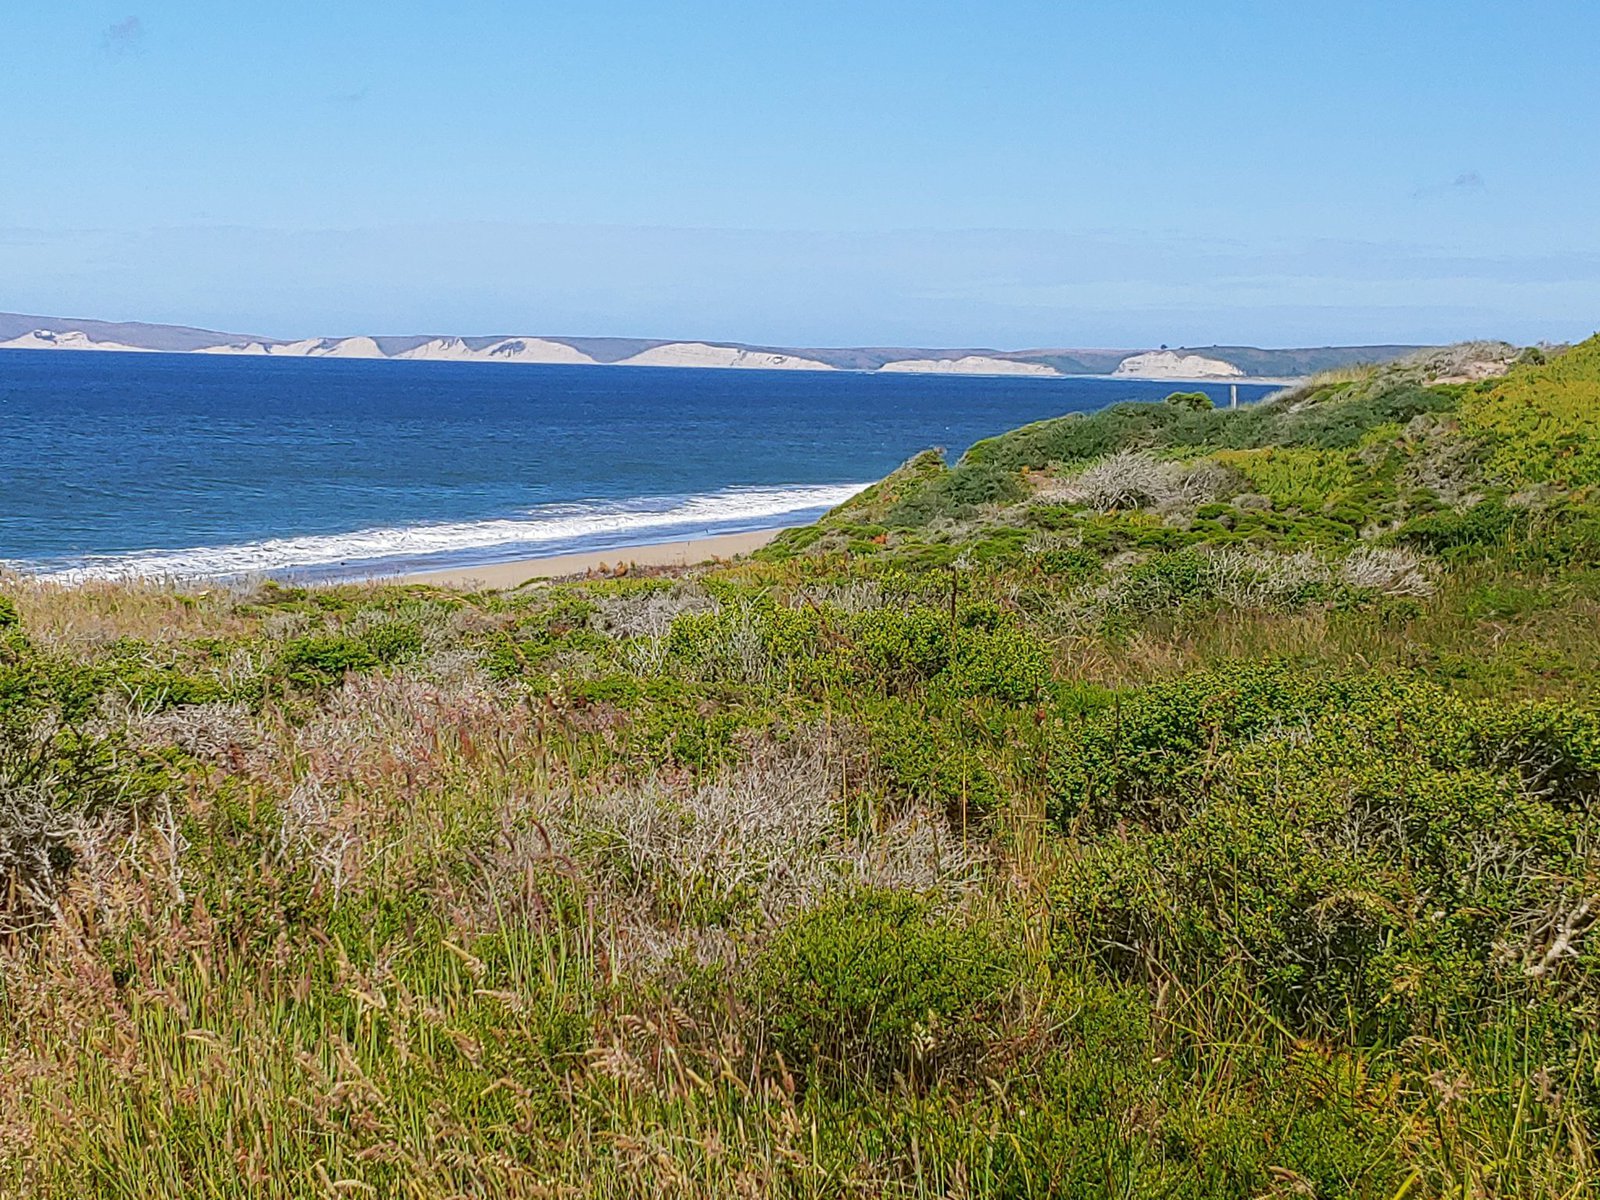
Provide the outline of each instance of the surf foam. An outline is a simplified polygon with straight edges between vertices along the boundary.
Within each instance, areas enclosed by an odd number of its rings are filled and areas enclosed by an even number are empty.
[[[541,505],[513,517],[276,538],[230,545],[147,550],[38,563],[11,561],[0,565],[51,582],[130,579],[205,579],[302,570],[328,576],[330,568],[349,567],[349,574],[376,574],[387,564],[399,567],[452,555],[452,560],[436,564],[469,566],[516,557],[507,551],[526,548],[529,555],[613,548],[675,539],[669,535],[698,536],[773,527],[784,517],[829,509],[852,497],[868,484],[851,483],[765,488],[732,488],[704,495],[640,497],[622,501],[596,501]]]

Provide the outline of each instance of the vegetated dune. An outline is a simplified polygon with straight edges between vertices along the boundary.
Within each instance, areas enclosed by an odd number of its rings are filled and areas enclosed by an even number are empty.
[[[887,373],[931,373],[947,374],[1058,376],[1059,372],[1044,364],[1018,361],[983,355],[968,355],[953,359],[923,358],[885,362],[879,369]]]
[[[1591,1197],[1600,1183],[1600,884],[1600,338],[1563,352],[1475,346],[1322,376],[1262,404],[1220,411],[1195,392],[1037,423],[977,444],[953,467],[929,450],[828,514],[734,565],[615,571],[480,596],[436,587],[0,583],[0,1194],[23,1196],[721,1196],[1534,1197]]]
[[[776,370],[835,370],[830,364],[816,360],[775,352],[695,342],[673,342],[654,347],[621,360],[617,365],[634,366],[742,368]]]
[[[1187,380],[1243,378],[1246,373],[1232,363],[1199,355],[1160,350],[1131,355],[1117,366],[1114,375],[1159,380]]]

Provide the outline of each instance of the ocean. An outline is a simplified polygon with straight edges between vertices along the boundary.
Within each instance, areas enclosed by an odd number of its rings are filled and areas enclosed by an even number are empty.
[[[1159,400],[1173,384],[1093,378],[1031,378],[316,359],[216,358],[192,355],[0,351],[0,567],[59,579],[268,575],[325,579],[372,577],[807,523],[926,446],[944,446],[953,460],[972,442],[1031,421],[1128,400]],[[1259,399],[1271,387],[1241,384],[1240,401]],[[1227,384],[1204,388],[1225,404]]]

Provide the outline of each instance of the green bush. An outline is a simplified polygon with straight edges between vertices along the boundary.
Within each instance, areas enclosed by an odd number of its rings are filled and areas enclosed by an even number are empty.
[[[1347,397],[1336,394],[1326,400],[1283,414],[1269,440],[1277,445],[1329,450],[1354,448],[1375,431],[1387,426],[1399,426],[1424,413],[1450,411],[1457,406],[1457,394],[1449,389],[1405,383],[1395,386],[1382,386],[1370,392],[1359,392]]]
[[[1136,445],[1165,441],[1160,432],[1188,414],[1176,408],[1155,404],[1129,402],[1117,404],[1090,415],[1073,414],[1024,426],[1007,434],[975,443],[962,458],[962,465],[983,466],[1016,470],[1026,467],[1037,469],[1056,463],[1070,465],[1102,458]]]
[[[982,465],[1012,469],[1081,464],[1132,448],[1202,451],[1276,446],[1326,450],[1353,449],[1385,427],[1398,427],[1421,413],[1453,410],[1459,404],[1459,389],[1422,386],[1398,371],[1366,382],[1328,385],[1239,409],[1215,410],[1205,393],[1175,393],[1163,403],[1122,403],[1089,415],[1078,414],[1033,424],[975,444],[964,457],[961,466]]]
[[[850,622],[849,633],[855,643],[858,657],[868,674],[883,680],[891,687],[917,681],[926,681],[941,673],[950,662],[952,634],[948,615],[935,608],[917,607],[913,608],[879,608],[860,614]]]
[[[1058,910],[1069,947],[1090,947],[1113,971],[1140,974],[1156,961],[1191,978],[1231,971],[1288,1019],[1325,1025],[1357,1024],[1363,1037],[1401,1038],[1427,1022],[1472,1023],[1506,1003],[1537,1001],[1545,982],[1523,973],[1522,959],[1537,952],[1539,914],[1564,912],[1577,902],[1600,762],[1600,718],[1560,707],[1468,703],[1432,684],[1401,678],[1307,678],[1283,667],[1197,675],[1126,694],[1114,708],[1071,729],[1052,751],[1055,820],[1086,839],[1060,884]],[[1594,950],[1561,967],[1573,987]]]
[[[1080,546],[1039,551],[1032,556],[1032,561],[1039,571],[1061,584],[1070,586],[1088,582],[1105,574],[1102,557]]]
[[[782,927],[755,963],[747,986],[773,1047],[801,1076],[818,1082],[834,1070],[883,1083],[898,1074],[923,1080],[962,1064],[995,1033],[1019,974],[1014,957],[990,925],[936,910],[929,902],[904,892],[866,891],[837,896]]]
[[[1039,638],[997,611],[982,613],[970,608],[959,614],[957,626],[951,627],[949,612],[929,607],[876,609],[856,616],[848,624],[862,678],[878,680],[889,693],[917,684],[938,680],[958,694],[1021,702],[1037,698],[1050,681],[1049,654]]]
[[[1424,515],[1407,522],[1394,536],[1397,541],[1416,546],[1434,554],[1450,557],[1497,548],[1504,545],[1519,522],[1519,514],[1506,506],[1501,499],[1490,497],[1464,511],[1445,510]]]
[[[1008,622],[992,630],[965,630],[959,638],[948,671],[949,683],[958,694],[988,697],[1013,703],[1022,703],[1039,699],[1050,681],[1049,653],[1037,636]]]
[[[995,767],[990,739],[964,711],[895,701],[869,715],[866,723],[873,759],[892,797],[904,797],[942,809],[955,821],[984,817],[996,811],[1004,799],[1006,781]]]
[[[422,647],[422,633],[413,624],[385,621],[372,625],[358,633],[342,631],[305,635],[285,643],[278,657],[278,667],[283,676],[297,685],[311,687],[336,681],[348,673],[361,673],[392,664],[412,655]]]
[[[1200,551],[1185,550],[1172,553],[1161,553],[1130,568],[1121,579],[1121,599],[1124,606],[1132,612],[1153,612],[1206,596],[1209,590],[1209,575],[1207,559]]]
[[[938,518],[958,520],[972,516],[983,505],[1014,502],[1024,497],[1027,491],[1015,471],[1000,466],[980,463],[964,463],[940,475],[910,494],[887,513],[882,523],[891,528],[913,528],[923,526]]]
[[[0,645],[0,941],[8,938],[48,903],[78,859],[82,823],[103,822],[108,830],[140,810],[169,783],[163,762],[143,757],[129,746],[123,730],[97,718],[97,703],[106,682],[102,669],[44,657],[18,633]]]

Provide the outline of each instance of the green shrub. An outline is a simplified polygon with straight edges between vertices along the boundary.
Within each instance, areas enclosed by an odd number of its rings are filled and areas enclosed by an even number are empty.
[[[1018,470],[1024,467],[1039,469],[1054,463],[1071,465],[1106,457],[1126,448],[1149,443],[1163,444],[1162,431],[1189,414],[1175,408],[1154,404],[1129,402],[1113,405],[1092,415],[1074,414],[1028,425],[1000,436],[975,443],[963,457],[962,464],[983,465]]]
[[[1448,389],[1402,384],[1344,398],[1335,397],[1283,416],[1270,440],[1279,445],[1324,450],[1352,449],[1359,445],[1375,431],[1387,426],[1401,426],[1420,414],[1453,410],[1457,403],[1456,394]]]
[[[1162,404],[1125,402],[1089,415],[1077,414],[1032,424],[973,445],[960,464],[1039,469],[1054,464],[1071,466],[1132,449],[1207,451],[1276,447],[1327,450],[1354,449],[1386,427],[1398,427],[1421,413],[1453,410],[1459,403],[1460,389],[1424,386],[1400,371],[1370,379],[1323,386],[1239,409],[1215,410],[1204,393],[1175,393]]]
[[[101,821],[109,831],[139,811],[169,783],[161,762],[144,759],[128,745],[123,730],[96,718],[97,702],[105,684],[103,670],[43,657],[19,636],[0,652],[0,941],[27,925],[68,876],[83,843],[81,825]]]
[[[850,622],[849,633],[855,642],[858,659],[869,674],[883,680],[891,687],[930,679],[942,672],[950,661],[952,650],[952,632],[948,615],[933,607],[875,609],[858,615]]]
[[[927,483],[909,494],[886,514],[882,523],[891,528],[913,528],[923,526],[938,518],[958,520],[970,517],[983,505],[1014,502],[1024,497],[1027,491],[1015,471],[998,466],[980,463],[964,464],[934,477]]]
[[[1206,557],[1200,551],[1186,550],[1173,553],[1159,554],[1130,568],[1122,578],[1120,595],[1123,606],[1134,612],[1153,612],[1208,595],[1209,571]]]
[[[1455,558],[1470,552],[1479,552],[1504,546],[1519,521],[1519,514],[1505,505],[1500,499],[1491,497],[1464,511],[1445,510],[1424,515],[1407,522],[1394,536],[1397,541],[1417,546],[1437,555]]]
[[[1050,682],[1050,661],[1048,652],[1037,636],[1008,622],[993,630],[975,629],[962,631],[948,670],[949,685],[959,694],[988,697],[1013,703],[1022,703],[1037,700]]]
[[[1091,947],[1113,971],[1140,974],[1154,961],[1193,978],[1231,971],[1288,1019],[1326,1025],[1358,1023],[1364,1037],[1401,1038],[1427,1022],[1472,1023],[1506,1002],[1537,1000],[1544,985],[1521,966],[1539,953],[1538,913],[1562,913],[1574,905],[1600,765],[1600,720],[1591,713],[1557,707],[1467,703],[1434,685],[1403,678],[1306,678],[1283,667],[1203,674],[1143,689],[1067,733],[1052,751],[1056,821],[1087,839],[1061,879],[1058,903],[1067,947]],[[1583,976],[1585,955],[1563,966],[1569,985]]]
[[[754,966],[748,986],[772,1045],[790,1067],[811,1081],[821,1081],[833,1070],[883,1083],[898,1073],[924,1080],[962,1064],[995,1033],[1019,971],[1013,956],[990,925],[936,910],[929,902],[903,892],[865,891],[838,896],[792,920],[775,935]]]
[[[1069,547],[1056,549],[1042,550],[1032,555],[1031,560],[1041,573],[1051,577],[1053,581],[1068,586],[1078,585],[1095,579],[1104,574],[1104,565],[1100,556],[1082,547]]]
[[[361,632],[339,631],[301,636],[286,643],[278,655],[278,668],[284,677],[300,686],[315,686],[336,681],[348,673],[361,673],[395,663],[417,652],[422,647],[422,634],[416,626],[398,621],[382,621],[371,625]]]
[[[866,723],[874,762],[894,798],[904,797],[942,809],[955,821],[984,817],[996,811],[1004,799],[1006,781],[996,769],[985,732],[961,710],[952,711],[934,706],[894,702],[870,715]]]
[[[819,526],[825,528],[838,524],[862,521],[883,522],[886,516],[906,499],[942,478],[947,471],[944,455],[941,450],[929,449],[918,453],[877,483],[870,486],[834,509],[819,522]]]
[[[1548,482],[1570,488],[1600,483],[1600,437],[1596,436],[1595,415],[1600,406],[1600,339],[1597,335],[1545,364],[1519,367],[1482,392],[1474,392],[1462,402],[1462,428],[1470,435],[1482,439],[1489,447],[1488,464],[1491,474],[1512,487]]]

